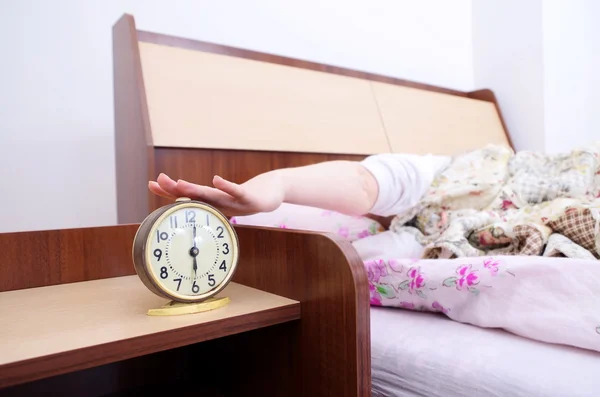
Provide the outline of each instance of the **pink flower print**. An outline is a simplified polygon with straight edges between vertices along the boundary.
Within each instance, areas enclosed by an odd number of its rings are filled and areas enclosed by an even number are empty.
[[[370,304],[376,306],[382,306],[381,297],[381,296],[373,284],[369,283],[370,297]]]
[[[424,293],[421,289],[425,286],[425,280],[424,276],[421,272],[419,267],[411,267],[406,274],[409,278],[398,285],[399,290],[405,290],[407,289],[410,294],[416,293],[421,299],[426,299],[426,295]]]
[[[287,229],[288,227],[284,224],[283,223],[276,226],[280,228],[283,229]]]
[[[409,283],[409,292],[412,293],[416,291],[421,289],[425,284],[425,280],[423,276],[420,271],[420,267],[413,267],[408,270],[407,274],[411,279]]]
[[[369,282],[373,283],[378,283],[382,276],[387,276],[388,274],[385,264],[383,260],[375,260],[364,263],[367,267],[368,277]]]
[[[399,304],[400,307],[405,309],[414,310],[416,309],[416,307],[414,303],[410,302],[401,301]]]
[[[364,238],[369,236],[370,234],[368,230],[364,230],[359,233],[358,232],[357,238],[360,239]]]
[[[232,224],[236,224],[238,223],[236,217],[232,217],[230,220],[231,225]]]
[[[484,267],[489,270],[492,277],[496,276],[498,274],[499,270],[499,265],[500,265],[499,261],[498,261],[491,258],[484,261]]]
[[[471,265],[463,265],[458,268],[456,272],[459,276],[456,281],[456,289],[461,290],[467,287],[467,289],[472,286],[478,284],[479,278],[475,271],[471,270]]]
[[[507,210],[511,208],[516,208],[513,202],[509,200],[503,200],[501,206],[502,210]]]
[[[443,307],[438,301],[435,301],[432,303],[432,307],[433,311],[441,312],[445,314],[449,313],[449,309]]]
[[[339,235],[345,238],[348,238],[349,234],[349,228],[347,227],[340,227],[338,230],[338,235]]]

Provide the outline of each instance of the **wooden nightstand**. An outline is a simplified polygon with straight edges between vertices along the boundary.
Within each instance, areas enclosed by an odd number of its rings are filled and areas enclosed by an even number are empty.
[[[240,241],[240,264],[233,280],[218,296],[231,298],[230,304],[212,311],[182,316],[147,316],[147,310],[162,306],[166,301],[150,292],[135,274],[131,258],[132,240],[138,225],[118,226],[0,234],[0,246],[4,247],[0,260],[0,396],[128,396],[160,391],[168,394],[215,396],[262,395],[288,396],[365,395],[363,385],[370,380],[368,335],[356,334],[356,322],[368,321],[368,292],[362,263],[344,242],[323,234],[236,226]]]

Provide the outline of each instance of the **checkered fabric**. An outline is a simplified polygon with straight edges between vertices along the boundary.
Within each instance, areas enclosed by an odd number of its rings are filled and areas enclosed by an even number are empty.
[[[570,208],[562,216],[555,221],[549,222],[548,225],[555,232],[563,235],[575,243],[590,251],[594,256],[599,257],[596,247],[596,236],[595,232],[596,226],[596,221],[592,215],[591,210],[587,208]]]
[[[565,153],[553,155],[530,151],[515,153],[494,145],[459,156],[435,179],[429,191],[412,212],[396,216],[390,228],[393,232],[402,232],[409,226],[416,228],[421,236],[418,240],[424,247],[424,257],[464,257],[486,255],[522,255],[565,256],[575,258],[600,258],[600,142]]]
[[[541,232],[532,226],[524,225],[518,225],[513,229],[517,242],[514,246],[514,250],[511,254],[520,255],[538,256],[542,254],[545,243]]]

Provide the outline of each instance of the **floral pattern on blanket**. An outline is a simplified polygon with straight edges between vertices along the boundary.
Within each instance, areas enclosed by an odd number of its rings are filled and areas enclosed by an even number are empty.
[[[397,216],[392,220],[391,231],[407,231],[413,234],[424,247],[423,258],[450,258],[495,255],[524,255],[585,258],[600,258],[600,143],[589,147],[564,154],[551,155],[526,151],[515,154],[507,147],[492,145],[457,156],[448,168],[435,179],[429,190],[417,206],[408,212]]]
[[[501,328],[531,339],[580,347],[600,351],[600,313],[597,309],[600,293],[597,282],[600,278],[600,267],[597,259],[572,259],[565,263],[565,258],[530,256],[486,256],[448,259],[401,259],[385,258],[363,262],[368,276],[371,305],[426,312],[438,312],[455,321],[485,328]]]
[[[494,282],[509,277],[516,277],[501,261],[493,258],[488,258],[464,263],[456,262],[454,267],[446,267],[444,271],[429,272],[423,269],[418,260],[377,260],[365,262],[370,288],[370,301],[373,306],[394,306],[413,310],[450,312],[455,303],[459,304],[470,294],[478,296],[482,290],[494,287]]]

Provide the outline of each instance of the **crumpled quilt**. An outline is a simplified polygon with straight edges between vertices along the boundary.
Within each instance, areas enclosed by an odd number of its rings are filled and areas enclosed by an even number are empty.
[[[513,152],[509,147],[492,145],[457,156],[445,170],[438,175],[420,202],[411,211],[395,216],[389,229],[397,232],[408,231],[424,246],[423,258],[453,258],[489,255],[519,255],[600,259],[600,142],[587,147],[560,154],[548,154],[532,151]]]

